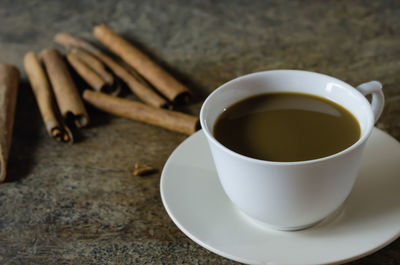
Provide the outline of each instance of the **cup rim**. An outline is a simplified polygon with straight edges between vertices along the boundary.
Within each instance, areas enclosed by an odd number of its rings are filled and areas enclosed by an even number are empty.
[[[206,126],[205,113],[205,107],[210,100],[218,91],[231,84],[245,78],[248,78],[266,73],[277,72],[297,72],[310,74],[330,79],[335,82],[348,87],[354,90],[366,104],[370,105],[370,104],[364,95],[362,95],[359,91],[349,84],[337,78],[324,74],[310,71],[294,69],[278,69],[274,70],[260,71],[240,76],[229,81],[216,88],[206,99],[203,103],[200,110],[200,123],[203,131],[208,139],[212,141],[215,145],[231,155],[244,160],[255,163],[267,165],[284,166],[292,166],[313,164],[333,159],[341,156],[356,149],[365,142],[371,133],[374,126],[374,121],[371,108],[368,115],[372,125],[366,128],[365,132],[355,143],[343,150],[334,154],[315,159],[299,161],[271,161],[254,158],[246,156],[231,150],[218,141],[209,130],[210,129]],[[358,123],[358,119],[356,118]]]

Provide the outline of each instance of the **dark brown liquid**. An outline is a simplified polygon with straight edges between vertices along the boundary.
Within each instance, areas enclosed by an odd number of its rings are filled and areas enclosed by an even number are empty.
[[[272,93],[254,96],[235,103],[224,111],[218,118],[214,127],[214,135],[217,140],[229,149],[246,156],[258,159],[283,162],[311,160],[331,155],[346,149],[357,141],[360,136],[360,127],[354,116],[348,111],[334,102],[315,96],[297,93]]]

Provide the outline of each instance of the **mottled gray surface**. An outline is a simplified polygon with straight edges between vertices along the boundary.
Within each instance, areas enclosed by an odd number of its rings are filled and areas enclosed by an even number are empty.
[[[237,76],[266,69],[287,68],[303,69],[320,72],[335,76],[354,85],[373,79],[380,80],[384,85],[387,105],[378,125],[400,141],[400,1],[186,1],[182,0],[120,1],[87,1],[0,0],[0,61],[15,64],[22,70],[22,58],[27,51],[37,51],[54,45],[51,38],[59,31],[66,31],[95,42],[91,34],[93,26],[104,23],[133,42],[158,61],[193,90],[195,94],[194,102],[184,110],[196,115],[205,96],[219,85]],[[8,181],[0,185],[0,264],[237,264],[207,251],[190,240],[171,222],[162,205],[159,193],[159,173],[146,177],[135,177],[130,174],[135,162],[143,161],[161,170],[169,155],[186,136],[148,125],[111,116],[89,108],[92,122],[90,127],[79,132],[77,143],[71,146],[58,143],[47,136],[31,91],[23,72],[18,101],[14,135],[9,166]],[[400,241],[398,240],[383,249],[351,264],[400,264]],[[126,89],[125,95],[132,97]]]

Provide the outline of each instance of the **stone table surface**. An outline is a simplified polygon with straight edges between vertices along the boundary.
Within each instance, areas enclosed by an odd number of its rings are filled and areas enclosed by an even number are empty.
[[[99,1],[1,0],[0,5],[0,61],[17,65],[22,73],[19,91],[12,147],[8,167],[8,180],[0,186],[0,264],[238,264],[210,252],[190,240],[173,224],[163,207],[159,192],[159,181],[162,168],[172,151],[184,140],[186,136],[149,125],[112,116],[88,107],[92,124],[77,133],[77,142],[71,146],[59,143],[49,138],[42,123],[38,109],[22,67],[24,53],[51,47],[59,47],[52,42],[53,35],[61,31],[69,32],[99,45],[92,36],[92,28],[103,22],[139,47],[157,61],[192,90],[194,94],[193,101],[181,111],[197,115],[205,96],[223,83],[240,75],[267,69],[303,69],[332,75],[353,85],[374,79],[383,82],[386,101],[385,110],[377,125],[400,141],[400,4],[399,0],[365,1],[270,1],[185,1],[181,0],[117,1]],[[351,264],[400,264],[400,241],[397,240],[388,246]],[[145,177],[131,175],[134,163],[139,161],[149,164],[159,169],[158,173]],[[135,98],[125,87],[122,97]]]

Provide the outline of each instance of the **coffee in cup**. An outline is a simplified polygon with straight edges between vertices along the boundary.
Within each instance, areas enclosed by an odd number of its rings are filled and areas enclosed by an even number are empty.
[[[213,128],[213,134],[216,139],[229,149],[245,156],[268,161],[289,162],[310,160],[328,156],[344,150],[356,142],[360,136],[360,127],[355,117],[349,111],[333,101],[317,96],[300,93],[266,93],[247,98],[233,104],[220,114]]]

